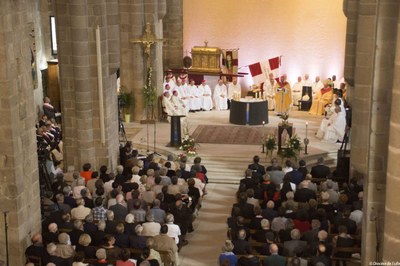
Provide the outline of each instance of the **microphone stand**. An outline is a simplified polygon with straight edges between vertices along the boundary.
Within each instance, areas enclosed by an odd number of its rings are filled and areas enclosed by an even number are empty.
[[[7,261],[6,265],[9,266],[9,257],[8,240],[8,230],[7,215],[8,211],[3,211],[4,216],[4,220],[5,236],[6,253],[6,261]]]
[[[157,133],[156,135],[157,129],[157,122],[155,118],[154,120],[154,132],[153,130],[154,137],[153,135],[154,140],[152,141],[154,141],[153,146],[153,152],[154,150],[153,154],[155,154],[159,156],[161,156],[161,154],[157,153],[156,150],[156,137]]]

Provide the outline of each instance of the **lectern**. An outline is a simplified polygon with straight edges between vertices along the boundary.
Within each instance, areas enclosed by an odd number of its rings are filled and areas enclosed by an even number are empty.
[[[171,120],[170,137],[170,144],[169,146],[173,147],[177,147],[181,146],[181,121],[180,117],[186,117],[182,115],[172,115],[174,116],[170,116]]]

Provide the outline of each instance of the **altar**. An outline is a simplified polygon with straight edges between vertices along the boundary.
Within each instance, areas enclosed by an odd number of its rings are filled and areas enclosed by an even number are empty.
[[[229,121],[230,123],[240,125],[263,125],[263,121],[266,125],[268,122],[268,101],[261,99],[246,99],[242,98],[238,100],[233,100],[231,101]]]

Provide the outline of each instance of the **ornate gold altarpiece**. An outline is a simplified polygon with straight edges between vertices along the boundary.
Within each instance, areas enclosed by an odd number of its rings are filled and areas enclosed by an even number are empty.
[[[216,47],[208,47],[206,41],[204,46],[194,46],[191,51],[193,63],[192,66],[191,71],[200,72],[217,73],[221,72],[220,62],[221,52],[220,48]]]

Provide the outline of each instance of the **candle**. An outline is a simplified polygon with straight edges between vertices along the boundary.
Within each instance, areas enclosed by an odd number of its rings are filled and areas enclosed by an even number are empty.
[[[102,68],[101,51],[101,45],[100,30],[99,26],[97,26],[96,31],[96,44],[97,64],[97,69],[98,87],[99,107],[100,132],[101,142],[104,146],[105,142],[105,126],[104,115],[103,94]]]
[[[262,121],[263,126],[265,126],[265,121]]]

